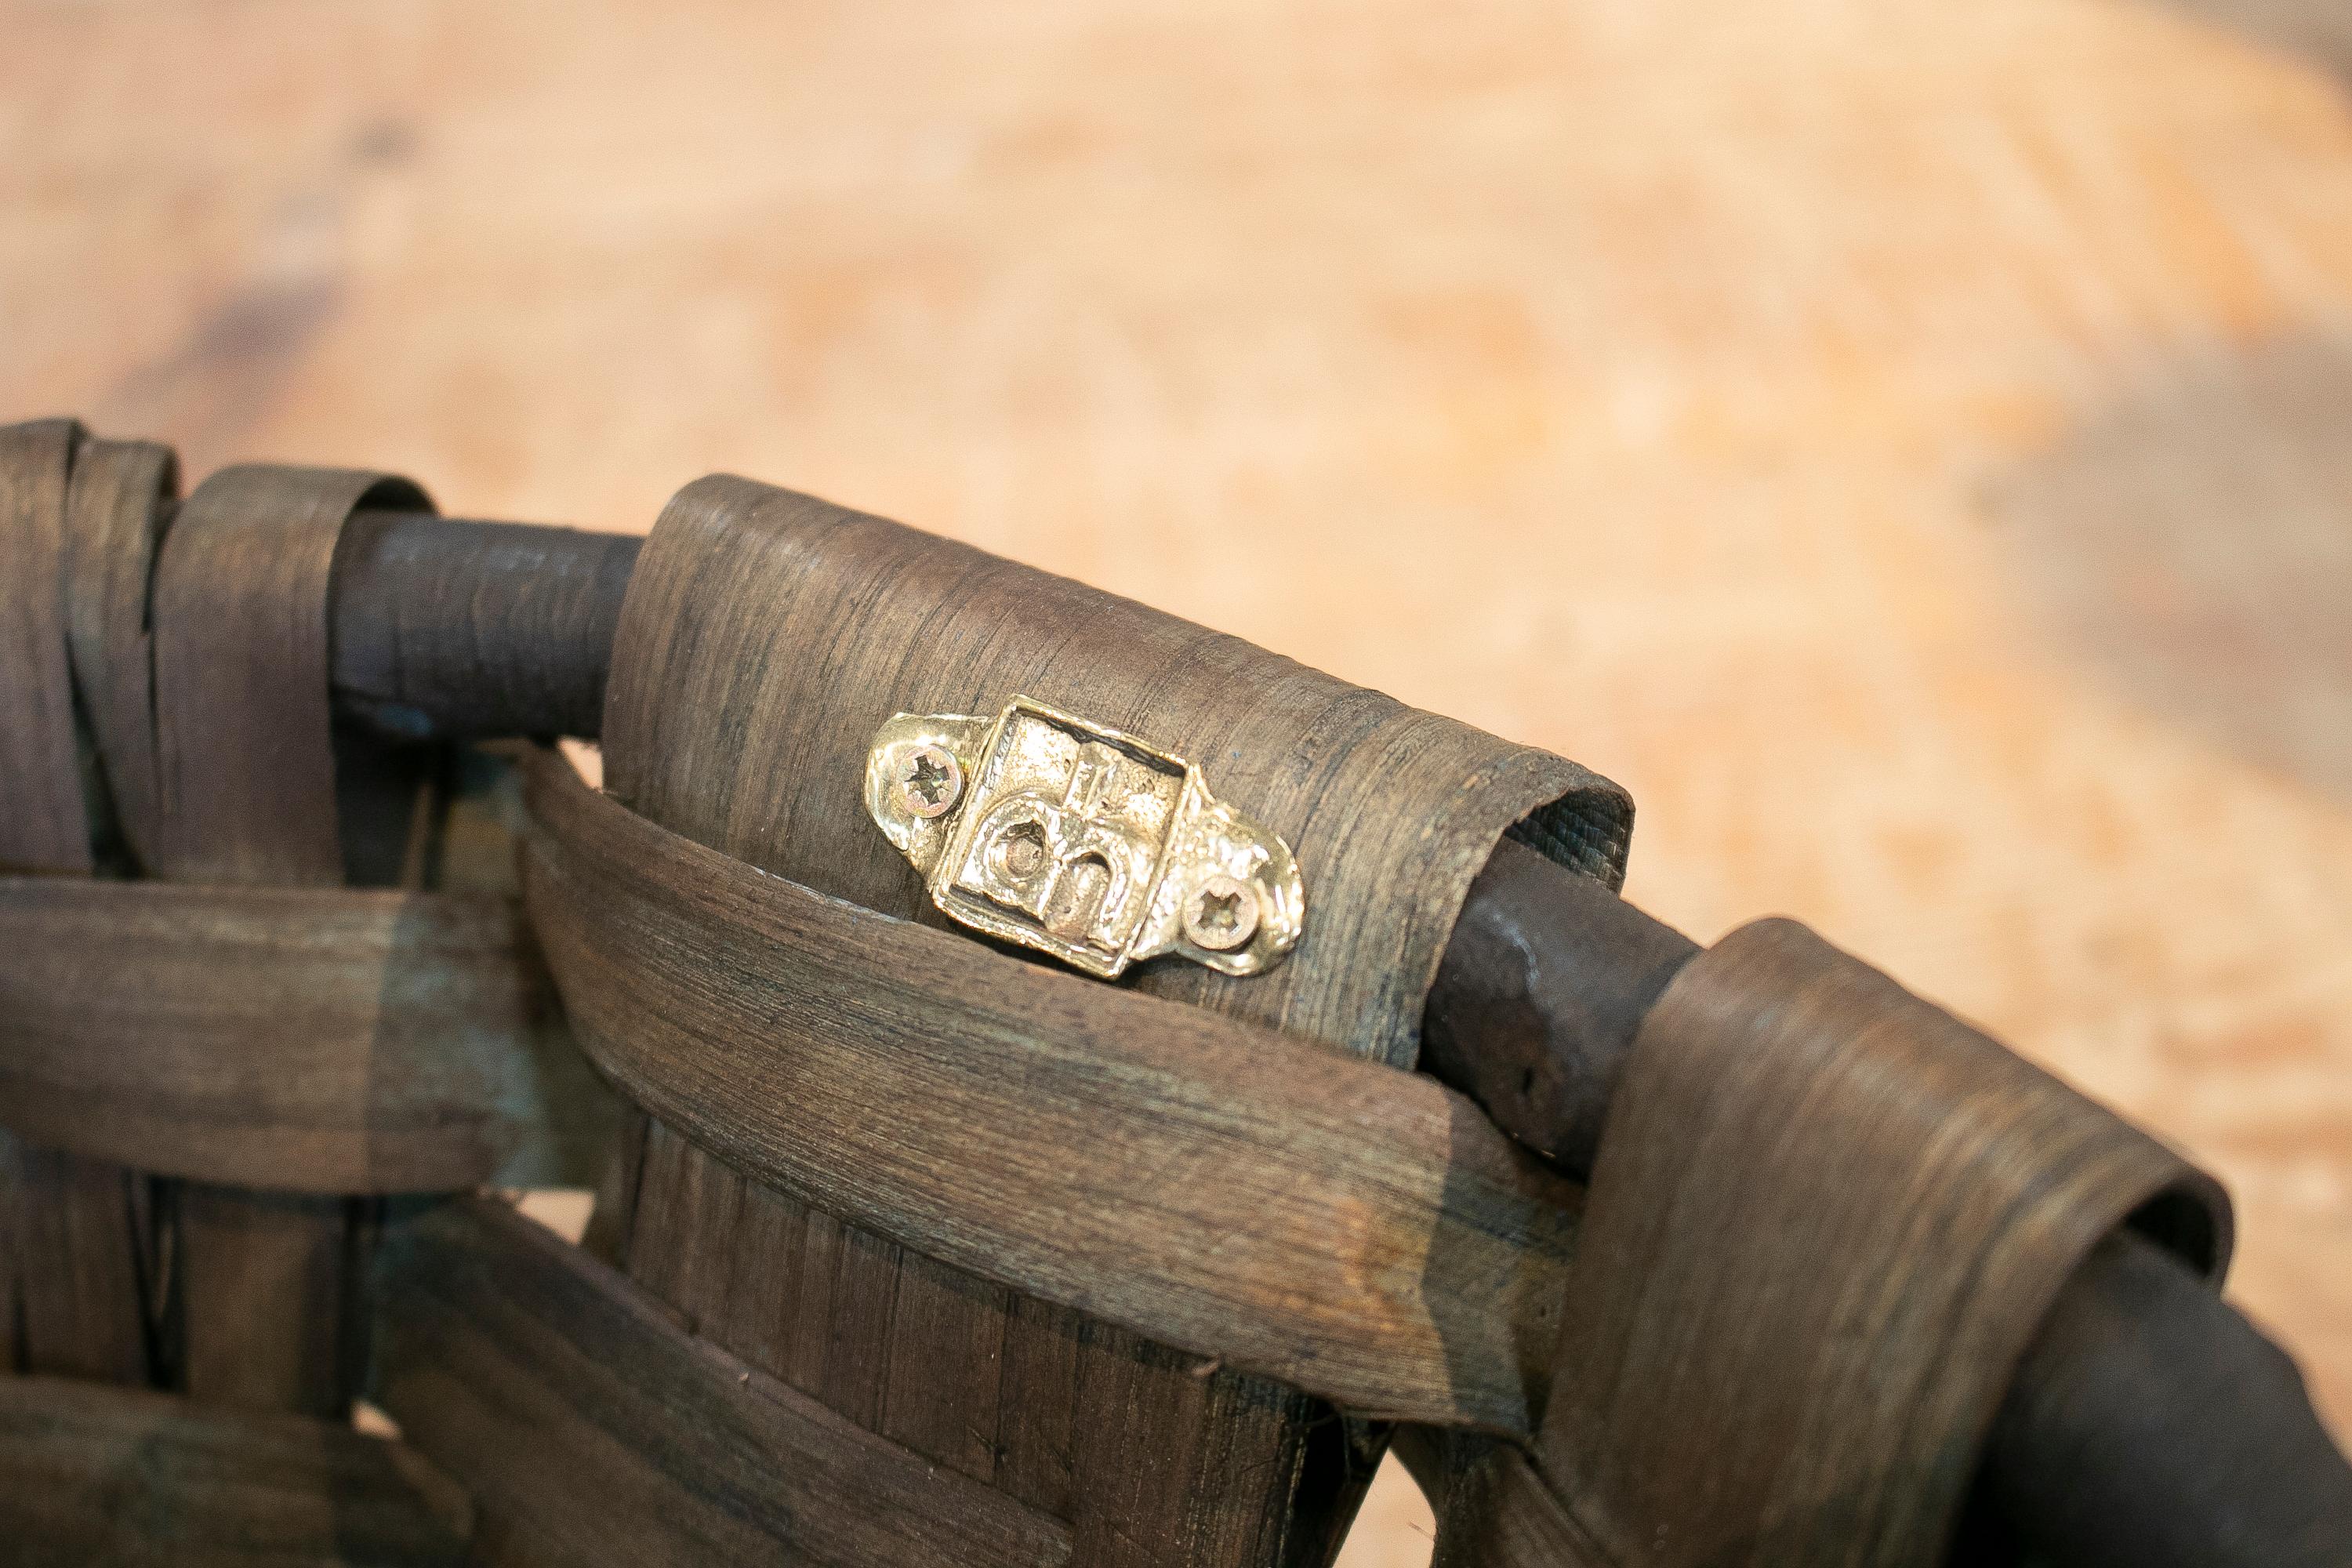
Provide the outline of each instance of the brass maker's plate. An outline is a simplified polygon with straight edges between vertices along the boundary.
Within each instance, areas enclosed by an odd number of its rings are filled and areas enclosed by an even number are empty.
[[[997,716],[896,714],[875,735],[864,786],[868,813],[926,879],[934,904],[957,922],[1051,955],[1098,978],[1115,978],[1135,962],[1173,952],[1233,976],[1256,973],[1279,962],[1300,938],[1305,910],[1303,884],[1288,846],[1211,795],[1197,767],[1127,734],[1016,695]]]

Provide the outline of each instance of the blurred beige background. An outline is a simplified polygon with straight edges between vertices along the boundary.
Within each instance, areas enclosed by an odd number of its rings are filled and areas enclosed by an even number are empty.
[[[2239,1299],[2295,1347],[2338,1425],[2352,1419],[2352,17],[2337,0],[1789,0],[950,5],[0,4],[0,420],[56,411],[179,444],[192,473],[252,456],[407,470],[454,511],[642,530],[677,484],[719,468],[797,485],[1134,595],[1613,773],[1642,803],[1630,896],[1706,939],[1763,911],[1797,913],[2162,1131],[2227,1177],[2242,1207]],[[1387,1491],[1349,1551],[1361,1566],[1427,1556],[1411,1496]]]

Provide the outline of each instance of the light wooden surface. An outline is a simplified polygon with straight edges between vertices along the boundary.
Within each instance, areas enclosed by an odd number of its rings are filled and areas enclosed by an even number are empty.
[[[193,473],[252,456],[410,471],[452,510],[640,529],[687,478],[729,468],[885,512],[1147,599],[1611,773],[1642,803],[1630,895],[1704,938],[1768,910],[1801,915],[2164,1131],[2229,1179],[2242,1211],[2239,1298],[2296,1348],[2337,1421],[2352,1418],[2352,26],[2334,0],[1701,0],[1695,5],[1126,4],[535,6],[362,0],[351,5],[0,5],[0,420],[55,411],[179,443]]]

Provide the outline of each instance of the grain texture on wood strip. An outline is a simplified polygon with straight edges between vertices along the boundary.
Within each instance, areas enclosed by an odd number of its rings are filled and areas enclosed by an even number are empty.
[[[1095,1318],[1008,1291],[743,1177],[656,1120],[648,1131],[640,1184],[632,1270],[698,1331],[940,1465],[993,1483],[1013,1498],[1069,1521],[1075,1561],[1146,1565],[1290,1562],[1293,1500],[1319,1403],[1297,1390],[1222,1368],[1217,1361],[1177,1352]]]
[[[1082,1313],[1013,1293],[748,1180],[656,1121],[646,1143],[635,1271],[698,1331],[814,1394],[830,1408],[932,1460],[1070,1522],[1074,1561],[1131,1565],[1290,1562],[1292,1502],[1317,1402],[1296,1390],[1228,1371]]]
[[[418,1448],[470,1481],[484,1514],[515,1546],[515,1560],[618,1564],[725,1563],[836,1564],[843,1568],[1030,1568],[1070,1560],[1069,1535],[1056,1521],[890,1443],[684,1331],[652,1299],[583,1253],[493,1203],[469,1198],[436,1205],[392,1226],[378,1254],[374,1394]]]
[[[2154,1202],[2203,1222],[2200,1251],[2217,1270],[2227,1251],[2228,1211],[2219,1190],[2162,1147],[1997,1045],[1791,922],[1746,926],[1684,968],[1643,1023],[1601,1142],[1538,1452],[1548,1491],[1608,1558],[1649,1563],[1876,1568],[1940,1560],[1993,1414],[2039,1321],[2093,1244]]]
[[[119,836],[131,868],[153,865],[160,833],[152,676],[152,587],[154,563],[169,510],[177,494],[176,461],[170,448],[150,443],[84,439],[77,449],[68,496],[66,597],[76,698],[91,739],[110,828]]]
[[[345,1417],[356,1383],[356,1290],[352,1199],[181,1182],[173,1185],[177,1237],[176,1319],[184,1390],[197,1399],[249,1408],[284,1410],[329,1418]]]
[[[427,510],[424,496],[404,479],[357,471],[247,467],[225,469],[208,478],[184,502],[163,546],[154,593],[156,721],[163,829],[156,869],[170,879],[232,884],[333,885],[343,880],[330,695],[329,589],[344,521],[361,504]]]
[[[0,870],[85,874],[91,868],[89,833],[79,773],[65,610],[66,520],[70,468],[79,428],[69,420],[46,420],[0,428]]]
[[[1607,1554],[1581,1528],[1522,1451],[1499,1447],[1459,1479],[1452,1507],[1441,1522],[1433,1568],[1612,1568],[1625,1560]]]
[[[1394,1447],[1431,1505],[1436,1521],[1432,1568],[1617,1568],[1617,1561],[1601,1551],[1550,1493],[1524,1450],[1511,1443],[1477,1435],[1415,1427],[1400,1430]]]
[[[43,879],[0,879],[0,1122],[36,1142],[214,1183],[332,1194],[513,1185],[587,1185],[613,1114],[612,1098],[571,1043],[516,907],[505,900],[369,889],[247,889]]]
[[[668,827],[808,886],[889,914],[944,924],[912,870],[860,810],[866,751],[877,728],[896,710],[992,714],[1022,693],[1125,731],[1199,764],[1212,791],[1291,845],[1306,881],[1308,936],[1278,969],[1238,980],[1186,963],[1148,966],[1136,988],[1256,1020],[1352,1053],[1412,1066],[1424,997],[1470,883],[1504,832],[1541,812],[1544,847],[1614,886],[1622,878],[1632,806],[1621,790],[1560,757],[1506,742],[1136,604],[892,522],[724,475],[688,485],[667,508],[640,558],[616,633],[604,731],[608,789]]]
[[[1071,1422],[1078,1439],[1072,1481],[1080,1540],[1091,1561],[1275,1563],[1286,1561],[1299,1543],[1299,1510],[1319,1516],[1322,1499],[1299,1497],[1301,1468],[1311,1426],[1336,1418],[1322,1404],[1280,1384],[1222,1373],[1217,1359],[1202,1360],[1102,1321],[1079,1318],[1071,1326],[1086,1353],[1078,1362]]]
[[[628,1272],[635,1280],[657,1295],[690,1332],[722,1316],[731,1273],[729,1259],[741,1222],[745,1184],[742,1175],[723,1163],[709,1159],[658,1121],[649,1121],[640,1157],[642,1165]],[[869,1316],[877,1322],[887,1320],[887,1300]],[[694,1222],[697,1215],[709,1216],[698,1228]]]
[[[1472,877],[1498,837],[1535,812],[1549,816],[1549,847],[1614,883],[1630,816],[1622,792],[1559,759],[1498,742],[1139,606],[887,522],[738,479],[714,479],[676,498],[640,561],[616,637],[604,729],[608,784],[645,816],[726,854],[885,913],[940,923],[911,871],[855,811],[869,737],[895,710],[992,712],[1017,691],[1059,704],[1196,760],[1217,793],[1287,838],[1306,868],[1311,936],[1281,969],[1240,984],[1184,964],[1146,970],[1136,987],[1272,1024],[1326,1047],[1409,1065],[1437,954]],[[1187,1480],[1080,1489],[1081,1526],[1165,1563],[1262,1561],[1288,1529],[1309,1406],[1215,1367],[1211,1398],[1082,1335],[1065,1408],[1087,1388],[1124,1387],[1123,1433],[1161,1453],[1202,1456]],[[887,1255],[844,1232],[856,1267],[772,1336],[802,1359],[825,1346],[829,1378],[840,1379],[838,1346],[933,1369],[1023,1328],[1010,1302],[983,1290],[947,1304],[925,1279],[909,1288],[919,1307],[877,1341],[859,1310],[875,1297],[895,1304],[903,1270],[864,1266]],[[963,1387],[911,1418],[949,1463],[970,1455],[963,1434],[1003,1409],[1002,1358],[946,1379]],[[1286,1407],[1253,1451],[1221,1450],[1206,1430],[1218,1399]],[[998,1468],[1052,1484],[1055,1456],[998,1453]],[[1198,1528],[1201,1508],[1255,1521],[1232,1530]],[[836,1240],[827,1221],[806,1216],[807,1242],[820,1251]],[[863,1398],[863,1368],[844,1385]]]
[[[79,428],[68,420],[0,427],[0,871],[42,873],[41,881],[64,888],[94,867],[81,736],[78,733],[68,619],[68,513]],[[31,1148],[0,1135],[0,1274],[11,1364],[24,1369],[140,1383],[151,1374],[143,1283],[149,1261],[133,1208],[144,1193],[140,1178],[102,1163]]]
[[[457,1568],[465,1562],[470,1508],[461,1489],[411,1450],[340,1426],[289,1415],[231,1411],[154,1392],[106,1389],[58,1378],[0,1378],[0,1563],[43,1568],[82,1563],[181,1568]]]
[[[590,1215],[582,1240],[583,1247],[606,1265],[627,1273],[629,1249],[641,1180],[645,1148],[651,1123],[641,1109],[622,1099],[616,1109],[614,1133],[595,1182]]]
[[[331,888],[346,879],[346,844],[339,821],[338,768],[331,705],[329,605],[333,564],[345,520],[362,504],[427,511],[424,494],[403,479],[342,470],[251,467],[225,469],[208,478],[178,510],[158,558],[153,595],[158,819],[153,872],[173,881]],[[352,1244],[341,1199],[271,1195],[243,1198],[232,1188],[191,1187],[180,1207],[178,1309],[185,1337],[187,1391],[228,1401],[277,1401],[300,1410],[335,1411],[349,1402],[344,1353]]]
[[[1511,1147],[1467,1101],[1423,1078],[1329,1055],[1249,1025],[1023,963],[959,938],[826,899],[668,833],[593,792],[551,756],[533,765],[525,887],[535,923],[583,1047],[646,1109],[751,1173],[950,1263],[1375,1413],[1524,1428],[1573,1222],[1572,1190]],[[634,1257],[645,1258],[650,1205],[642,1190]]]
[[[142,1179],[114,1164],[27,1144],[0,1131],[0,1310],[1,1369],[128,1384],[144,1384],[152,1373],[144,1304],[150,1259],[136,1209],[143,1195]]]

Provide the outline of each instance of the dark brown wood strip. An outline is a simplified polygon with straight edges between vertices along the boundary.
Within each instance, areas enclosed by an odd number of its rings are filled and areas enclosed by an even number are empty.
[[[997,1400],[996,1482],[1013,1494],[1065,1517],[1078,1513],[1073,1495],[1081,1445],[1097,1442],[1101,1434],[1079,1431],[1076,1393],[1087,1319],[1072,1309],[1015,1293],[1007,1307]]]
[[[0,429],[0,870],[43,874],[41,880],[61,886],[93,868],[93,835],[75,705],[68,626],[68,507],[79,429],[71,421],[53,420]],[[141,1178],[102,1163],[31,1148],[0,1137],[0,1249],[6,1250],[5,1298],[13,1364],[26,1369],[142,1383],[152,1373],[142,1285],[150,1258],[133,1215]]]
[[[2227,1206],[2216,1187],[2157,1142],[1791,921],[1746,926],[1685,966],[1643,1023],[1601,1140],[1538,1456],[1548,1492],[1610,1558],[1661,1564],[1878,1568],[1941,1559],[1994,1413],[2036,1326],[2091,1247],[2167,1192],[2205,1211],[2212,1235],[2227,1237]]]
[[[213,1183],[337,1194],[510,1185],[585,1185],[608,1138],[614,1101],[571,1043],[514,904],[499,899],[341,889],[249,889],[18,877],[0,879],[0,1121],[34,1142]]]
[[[1296,1525],[1301,1458],[1314,1421],[1338,1417],[1297,1388],[1227,1373],[1217,1359],[1181,1352],[1107,1323],[1080,1320],[1078,1332],[1088,1352],[1080,1361],[1071,1423],[1077,1436],[1072,1479],[1081,1553],[1090,1562],[1275,1563],[1282,1562]]]
[[[1523,1427],[1574,1220],[1572,1189],[1511,1147],[1469,1103],[1424,1078],[1323,1053],[1236,1021],[1024,963],[956,937],[828,900],[662,830],[590,790],[558,760],[533,765],[526,885],[535,923],[583,1043],[605,1071],[654,1114],[762,1180],[857,1218],[935,1258],[1379,1414]],[[835,1277],[835,1331],[880,1318],[887,1300],[842,1266]],[[827,1364],[828,1400],[863,1406]],[[865,1310],[844,1311],[845,1283]],[[641,1194],[640,1247],[651,1211]]]
[[[705,1332],[752,1363],[804,1389],[821,1375],[817,1368],[796,1360],[790,1352],[801,1341],[792,1332],[805,1312],[810,1287],[811,1227],[805,1207],[770,1187],[749,1181],[745,1184],[736,1256],[729,1275],[727,1308],[723,1321],[705,1326]],[[829,1254],[817,1267],[830,1270]]]
[[[51,420],[0,427],[0,668],[7,676],[0,689],[0,870],[86,874],[91,869],[90,836],[79,766],[65,614],[65,525],[70,468],[79,429],[70,420]]]
[[[833,1314],[821,1393],[834,1406],[877,1432],[882,1428],[892,1346],[900,1342],[897,1321],[897,1291],[904,1256],[898,1242],[859,1226],[842,1224],[839,1234],[830,1300]],[[937,1366],[950,1348],[940,1346]],[[837,1223],[828,1217],[820,1223],[829,1229]]]
[[[1442,1526],[1432,1568],[1612,1568],[1623,1560],[1610,1555],[1580,1528],[1522,1451],[1499,1447],[1465,1476]]]
[[[5,1335],[16,1341],[5,1368],[124,1384],[144,1384],[152,1374],[150,1342],[143,1307],[146,1258],[134,1212],[140,1178],[113,1164],[30,1146],[0,1131],[0,1250],[7,1254],[8,1288],[0,1290],[0,1309],[9,1313]]]
[[[724,1315],[734,1234],[744,1185],[742,1177],[720,1162],[710,1159],[667,1126],[656,1121],[648,1127],[639,1193],[641,1225],[632,1254],[630,1275],[677,1310],[690,1330]],[[711,1217],[707,1226],[681,1223],[681,1217],[707,1214]]]
[[[898,1258],[890,1319],[892,1349],[884,1361],[879,1432],[982,1482],[993,1479],[1009,1291],[913,1253]],[[935,1345],[942,1353],[926,1362],[923,1353]]]
[[[625,1273],[628,1272],[628,1253],[642,1179],[645,1152],[651,1122],[639,1109],[625,1101],[617,1108],[615,1131],[602,1170],[595,1179],[591,1213],[581,1243],[597,1259]]]
[[[159,1393],[117,1389],[52,1378],[0,1378],[0,1563],[50,1568],[77,1563],[147,1564],[174,1568],[454,1568],[465,1562],[470,1510],[462,1492],[410,1449],[340,1426],[287,1415],[231,1411]]]
[[[868,1568],[1049,1564],[1069,1560],[1069,1537],[1057,1522],[876,1436],[683,1330],[649,1298],[593,1260],[491,1203],[457,1199],[391,1226],[378,1258],[379,1313],[374,1394],[415,1445],[473,1483],[484,1516],[530,1544],[526,1554],[583,1564],[786,1563]]]
[[[786,1194],[777,1194],[777,1203],[797,1215],[803,1234],[797,1308],[782,1326],[787,1337],[783,1365],[794,1369],[793,1384],[820,1397],[871,1410],[871,1396],[861,1396],[856,1363],[846,1369],[848,1375],[831,1375],[838,1346],[846,1345],[851,1354],[887,1327],[887,1303],[860,1300],[855,1293],[856,1258],[845,1265],[849,1278],[845,1279],[844,1252],[856,1245],[855,1228],[823,1212],[810,1208]],[[870,1367],[862,1387],[870,1390],[880,1369]]]
[[[355,1301],[349,1201],[339,1197],[267,1192],[185,1181],[176,1185],[177,1258],[183,1388],[195,1399],[256,1409],[285,1410],[330,1418],[347,1416],[353,1381],[352,1326],[346,1313]]]
[[[1286,1563],[1321,1568],[1353,1519],[1364,1489],[1308,1473],[1308,1455],[1326,1432],[1337,1438],[1344,1418],[1328,1404],[1292,1388],[1256,1378],[1202,1376],[1196,1364],[1182,1373],[1207,1385],[1200,1424],[1202,1436],[1185,1500],[1207,1548],[1195,1555],[1214,1561]],[[1229,1475],[1240,1483],[1219,1488],[1208,1482]]]
[[[404,479],[355,471],[247,467],[225,469],[208,478],[184,502],[163,546],[154,589],[155,691],[162,831],[156,869],[171,880],[247,885],[332,886],[343,881],[330,696],[329,592],[336,549],[345,520],[361,504],[427,510],[423,496]]]
[[[153,592],[158,819],[153,871],[172,881],[332,888],[347,876],[331,699],[329,607],[334,561],[345,520],[362,504],[424,512],[430,503],[407,481],[373,473],[247,466],[215,472],[181,506],[159,553]],[[320,1348],[347,1342],[349,1325],[311,1317],[351,1300],[353,1281],[326,1279],[330,1267],[350,1267],[352,1244],[340,1200],[253,1196],[208,1186],[180,1204],[178,1312],[187,1339],[189,1391],[246,1403],[274,1399],[299,1410],[340,1410],[351,1396],[341,1357]],[[352,847],[375,849],[374,835],[358,835]],[[255,1205],[247,1216],[231,1212],[241,1200]]]
[[[152,678],[152,585],[155,559],[177,488],[176,460],[170,448],[149,443],[85,439],[77,448],[68,496],[66,594],[74,688],[93,742],[111,826],[120,836],[131,869],[153,865],[160,835]]]
[[[1087,1352],[1079,1363],[1073,1397],[1073,1426],[1082,1438],[1074,1454],[1073,1494],[1080,1500],[1077,1521],[1082,1553],[1087,1561],[1266,1562],[1265,1554],[1207,1551],[1200,1517],[1203,1510],[1237,1507],[1278,1532],[1286,1521],[1287,1488],[1262,1477],[1248,1478],[1255,1485],[1217,1487],[1210,1495],[1194,1496],[1214,1369],[1205,1360],[1180,1353],[1110,1323],[1081,1321],[1077,1331]]]

